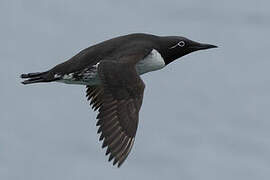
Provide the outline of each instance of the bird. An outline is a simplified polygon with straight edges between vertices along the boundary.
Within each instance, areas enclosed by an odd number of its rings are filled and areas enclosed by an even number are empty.
[[[86,86],[86,96],[93,110],[98,112],[96,117],[97,121],[98,131],[100,135],[99,141],[103,141],[102,148],[106,148],[106,155],[109,155],[109,161],[113,160],[113,165],[121,166],[128,156],[133,146],[138,125],[139,117],[139,112],[142,105],[145,85],[140,75],[153,71],[160,70],[177,59],[193,52],[206,49],[217,48],[215,45],[200,43],[181,36],[160,36],[142,33],[134,33],[116,37],[91,46],[83,50],[63,63],[57,65],[48,71],[31,73],[21,74],[22,84],[44,83],[51,82],[59,82],[69,84],[77,84]]]

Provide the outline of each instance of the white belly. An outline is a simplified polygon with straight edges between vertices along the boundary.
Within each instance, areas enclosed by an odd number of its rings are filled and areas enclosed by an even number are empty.
[[[166,66],[164,60],[161,55],[157,50],[153,49],[149,55],[148,55],[143,59],[139,61],[136,65],[136,70],[139,75],[141,75],[145,73],[161,69]],[[75,73],[71,73],[67,75],[64,75],[61,80],[58,80],[58,82],[60,82],[68,84],[74,84],[89,85],[93,85],[100,84],[100,80],[99,79],[97,70],[98,66],[99,63],[92,67],[90,71],[85,71],[88,73],[84,73],[84,77],[80,80],[75,80],[73,76],[74,74]]]

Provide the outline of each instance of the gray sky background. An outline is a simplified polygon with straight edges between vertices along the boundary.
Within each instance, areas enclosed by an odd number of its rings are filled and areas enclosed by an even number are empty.
[[[234,180],[270,180],[270,70],[269,48],[270,44],[270,0],[229,0],[225,1],[209,0],[200,1],[192,0],[176,0],[170,1],[148,0],[118,1],[48,0],[44,1],[30,0],[0,0],[0,76],[1,84],[0,93],[0,180],[48,180],[117,179],[143,179]],[[112,37],[134,32],[143,32],[161,35],[180,35],[198,41],[219,45],[220,49],[198,52],[184,57],[160,71],[147,74],[143,76],[146,86],[145,98],[140,115],[140,122],[134,148],[123,166],[119,170],[108,163],[98,139],[95,115],[89,107],[85,97],[85,88],[81,86],[52,83],[26,86],[21,85],[19,77],[21,73],[47,70],[57,64],[66,60],[84,48]]]

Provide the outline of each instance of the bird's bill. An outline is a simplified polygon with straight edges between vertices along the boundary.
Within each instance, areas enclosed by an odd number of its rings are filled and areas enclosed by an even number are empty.
[[[197,43],[195,43],[193,47],[192,48],[192,49],[197,50],[204,50],[213,48],[217,48],[219,46],[209,44]]]

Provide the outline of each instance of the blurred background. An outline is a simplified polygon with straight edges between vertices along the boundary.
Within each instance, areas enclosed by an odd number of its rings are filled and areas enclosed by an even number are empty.
[[[270,2],[266,0],[229,0],[225,1],[209,0],[171,0],[166,1],[156,0],[111,1],[107,0],[92,1],[80,0],[48,0],[44,1],[30,0],[0,0],[0,83],[0,180],[47,180],[116,179],[149,179],[232,180],[270,180],[270,71],[269,49],[270,45]],[[159,35],[181,35],[197,41],[219,45],[218,49],[193,53],[178,60],[162,70],[144,75],[143,79],[147,85],[135,144],[125,164],[119,169],[108,163],[98,139],[96,124],[96,114],[92,112],[85,97],[85,87],[55,83],[23,86],[19,77],[20,73],[44,71],[71,57],[83,49],[94,44],[113,37],[136,32],[141,32]]]

